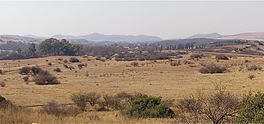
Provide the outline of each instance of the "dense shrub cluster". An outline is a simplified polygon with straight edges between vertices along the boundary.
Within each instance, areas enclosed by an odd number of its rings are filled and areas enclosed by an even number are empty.
[[[199,72],[202,73],[211,73],[209,74],[218,73],[223,73],[228,69],[225,67],[223,67],[212,64],[213,65],[207,65],[199,69]]]
[[[122,113],[127,116],[132,117],[145,118],[149,117],[150,118],[156,118],[173,117],[174,115],[174,113],[172,109],[161,102],[161,97],[155,97],[149,96],[142,94],[138,94],[132,98],[131,104],[128,108],[124,109]]]
[[[54,84],[58,84],[60,83],[55,76],[51,75],[48,71],[43,70],[40,68],[36,66],[34,67],[24,67],[21,69],[20,70],[20,74],[25,75],[29,75],[31,71],[31,73],[34,79],[32,80],[35,81],[35,83],[41,85]],[[25,78],[26,77],[22,78],[25,80],[23,81],[28,81],[29,77]]]

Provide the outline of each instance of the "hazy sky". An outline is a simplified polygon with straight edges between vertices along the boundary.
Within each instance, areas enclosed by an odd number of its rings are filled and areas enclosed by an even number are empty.
[[[139,2],[125,2],[117,1],[113,2],[105,1],[98,2],[86,1],[58,1],[54,2],[50,1],[15,1],[9,2],[0,0],[0,34],[17,34],[22,35],[31,34],[45,36],[50,36],[55,34],[78,35],[82,35],[97,32],[97,33],[112,34],[122,34],[137,35],[142,34],[159,36],[165,39],[172,38],[182,38],[187,37],[193,34],[217,32],[223,34],[228,34],[246,32],[264,32],[264,2],[190,2],[155,2],[151,1]]]

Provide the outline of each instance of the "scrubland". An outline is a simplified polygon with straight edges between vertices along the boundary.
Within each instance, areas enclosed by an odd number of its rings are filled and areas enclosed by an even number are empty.
[[[15,105],[21,109],[15,110],[11,107],[1,110],[0,119],[2,123],[95,123],[181,123],[186,123],[183,118],[177,111],[177,104],[182,100],[191,96],[201,93],[209,95],[216,91],[217,86],[224,87],[225,91],[234,94],[237,98],[242,99],[244,95],[249,94],[250,91],[255,92],[264,90],[264,74],[262,68],[264,64],[264,58],[261,56],[245,56],[229,55],[228,60],[223,57],[219,56],[215,59],[215,54],[209,53],[196,56],[191,53],[180,58],[167,60],[143,61],[129,61],[99,60],[93,57],[81,56],[76,57],[79,61],[73,62],[69,61],[72,56],[55,56],[21,60],[1,60],[0,62],[3,72],[0,76],[1,82],[4,86],[0,87],[0,95],[4,97]],[[84,111],[75,115],[67,116],[57,116],[50,114],[41,111],[48,102],[55,101],[58,105],[71,106],[76,106],[72,100],[72,95],[80,93],[91,93],[91,92],[100,94],[102,96],[119,94],[123,92],[134,95],[140,93],[158,97],[160,96],[165,101],[171,101],[172,105],[171,108],[175,114],[173,117],[163,118],[136,118],[124,116],[119,109],[112,109],[105,111],[98,111],[93,107],[87,106]],[[48,85],[37,85],[32,75],[21,75],[19,72],[22,67],[38,67],[56,77],[60,84]],[[214,70],[207,73],[206,69],[201,72],[201,68],[208,68],[207,66],[211,66],[209,68]],[[225,68],[219,71],[214,71],[215,67]],[[210,122],[210,120],[198,121],[199,122]],[[24,77],[28,77],[27,81]]]

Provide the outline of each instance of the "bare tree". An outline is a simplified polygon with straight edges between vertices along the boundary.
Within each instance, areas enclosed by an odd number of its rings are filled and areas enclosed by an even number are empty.
[[[192,115],[194,118],[195,123],[198,123],[199,119],[212,121],[215,124],[217,124],[225,122],[230,122],[235,115],[238,111],[240,106],[240,103],[238,98],[232,94],[226,91],[222,88],[216,88],[215,92],[209,95],[201,94],[195,97],[193,96],[189,98],[186,98],[182,100],[178,103],[177,108],[181,111]]]

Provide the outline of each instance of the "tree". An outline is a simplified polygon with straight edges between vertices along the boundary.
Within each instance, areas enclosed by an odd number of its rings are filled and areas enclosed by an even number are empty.
[[[39,52],[40,50],[41,54],[46,55],[77,55],[81,47],[78,45],[71,44],[70,42],[64,39],[63,39],[60,41],[54,38],[49,38],[51,39],[47,39],[40,44],[39,47]]]
[[[213,123],[215,124],[224,123],[230,123],[235,118],[234,116],[239,112],[240,108],[240,103],[238,98],[237,97],[221,88],[217,87],[215,92],[209,95],[208,96],[204,94],[200,94],[196,97],[193,96],[189,98],[186,98],[182,100],[178,103],[177,108],[181,111],[180,113],[187,115],[191,115],[190,119],[187,120],[194,120],[193,124],[194,123],[203,123],[201,122],[197,122],[201,119],[202,120],[209,120]]]
[[[32,44],[30,44],[26,53],[26,54],[28,57],[32,57],[36,56],[36,46],[33,42]]]

